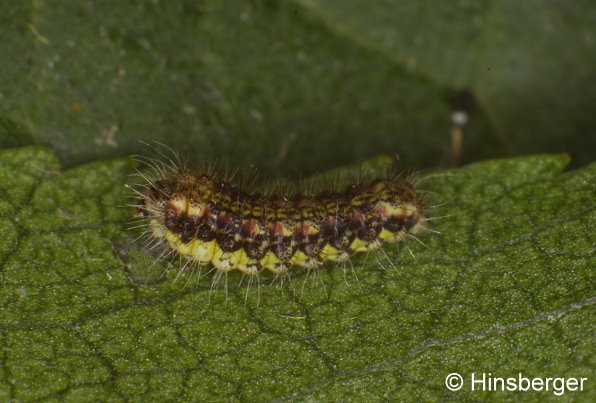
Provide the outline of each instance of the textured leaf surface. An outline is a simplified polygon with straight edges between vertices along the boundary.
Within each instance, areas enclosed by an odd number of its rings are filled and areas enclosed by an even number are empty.
[[[49,144],[68,166],[88,160],[139,153],[139,141],[160,140],[180,150],[233,160],[243,166],[255,164],[269,173],[306,174],[384,154],[399,154],[405,166],[433,167],[448,160],[450,139],[450,115],[456,95],[464,91],[476,98],[464,136],[463,155],[465,162],[489,157],[542,152],[571,152],[575,165],[587,164],[595,159],[595,131],[596,14],[593,0],[463,1],[375,0],[374,6],[363,0],[328,1],[324,0],[200,0],[163,1],[81,0],[0,0],[0,55],[5,62],[0,73],[0,145]]]
[[[426,234],[421,239],[427,247],[410,240],[406,248],[385,248],[386,256],[355,259],[354,268],[329,267],[313,275],[295,275],[290,283],[235,288],[211,287],[210,280],[170,272],[162,279],[163,263],[150,268],[147,254],[122,247],[123,225],[133,212],[119,206],[125,203],[123,186],[133,166],[126,160],[105,161],[62,171],[54,154],[43,148],[23,148],[0,151],[0,257],[1,339],[0,400],[68,399],[193,400],[392,400],[417,401],[458,399],[471,401],[512,398],[512,394],[445,390],[444,379],[448,373],[490,372],[500,376],[536,376],[593,377],[596,366],[594,359],[595,165],[561,174],[568,160],[562,156],[542,156],[490,161],[428,177],[421,186],[437,193],[446,204],[432,214],[448,216],[434,221],[433,228],[442,234]],[[594,401],[596,392],[592,384],[583,392],[566,392],[565,399]],[[516,400],[539,401],[554,395],[546,392],[515,394]]]

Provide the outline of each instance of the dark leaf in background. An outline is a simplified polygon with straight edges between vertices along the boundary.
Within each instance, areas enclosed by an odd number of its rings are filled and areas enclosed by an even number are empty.
[[[544,152],[569,152],[576,167],[594,160],[596,145],[596,94],[595,7],[592,1],[374,1],[275,1],[44,1],[2,1],[0,20],[2,70],[0,74],[0,145],[9,146],[35,143],[50,145],[67,166],[95,159],[144,152],[140,141],[161,141],[191,156],[233,161],[240,166],[254,165],[269,173],[303,175],[381,155],[399,155],[403,166],[434,167],[450,161],[450,115],[455,97],[464,91],[474,99],[463,137],[463,163],[491,157]]]

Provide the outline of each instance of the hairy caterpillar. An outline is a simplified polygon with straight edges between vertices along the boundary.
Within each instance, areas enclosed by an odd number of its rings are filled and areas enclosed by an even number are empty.
[[[164,245],[169,254],[176,254],[197,265],[211,264],[218,274],[236,270],[252,277],[265,270],[283,276],[291,267],[301,267],[309,270],[317,268],[327,262],[343,263],[356,253],[374,251],[386,243],[396,243],[425,229],[424,203],[412,184],[398,181],[395,177],[373,180],[364,185],[350,185],[342,192],[314,192],[290,196],[270,195],[248,190],[221,179],[211,171],[196,176],[182,164],[165,164],[153,159],[144,162],[153,168],[153,175],[140,174],[147,182],[135,190],[137,201],[134,205],[143,226],[147,227],[145,232],[155,245]]]

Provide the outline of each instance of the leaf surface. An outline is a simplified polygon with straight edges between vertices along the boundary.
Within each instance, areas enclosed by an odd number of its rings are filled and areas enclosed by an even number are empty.
[[[444,206],[428,211],[435,232],[419,237],[426,247],[410,239],[405,246],[384,248],[385,255],[355,258],[353,267],[329,267],[312,274],[296,273],[290,282],[235,285],[240,277],[229,277],[229,287],[212,286],[210,278],[170,271],[162,278],[165,262],[153,264],[149,253],[123,247],[124,227],[133,212],[120,206],[126,203],[125,185],[133,168],[129,160],[115,159],[62,170],[55,155],[43,148],[31,147],[0,151],[0,237],[2,368],[0,372],[0,400],[48,399],[197,400],[261,401],[266,400],[501,400],[512,396],[510,392],[448,391],[443,382],[448,373],[490,372],[497,376],[558,377],[594,377],[594,235],[595,165],[562,174],[568,161],[565,156],[539,156],[483,162],[457,170],[436,172],[425,177],[418,186],[435,193]],[[596,397],[593,386],[581,392],[566,392],[565,398],[589,401]],[[535,401],[553,397],[552,392],[523,393],[515,399]]]

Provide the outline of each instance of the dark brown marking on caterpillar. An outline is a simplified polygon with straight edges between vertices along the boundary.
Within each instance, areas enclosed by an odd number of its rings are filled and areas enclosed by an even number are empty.
[[[228,183],[219,181],[207,175],[195,176],[185,169],[180,169],[176,174],[149,181],[136,206],[140,216],[147,220],[152,236],[168,243],[171,249],[192,262],[201,265],[211,263],[217,270],[224,272],[236,269],[253,276],[265,269],[278,274],[286,273],[291,266],[300,266],[309,269],[317,268],[327,261],[344,262],[356,253],[376,250],[384,243],[396,243],[410,234],[415,234],[425,229],[424,206],[413,185],[389,179],[378,179],[369,184],[348,186],[344,192],[327,192],[316,195],[287,198],[248,192]]]

